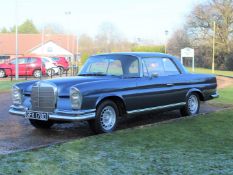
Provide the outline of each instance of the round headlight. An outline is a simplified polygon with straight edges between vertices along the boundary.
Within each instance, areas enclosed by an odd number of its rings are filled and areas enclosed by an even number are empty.
[[[77,88],[73,87],[70,89],[70,95],[71,105],[73,109],[79,109],[81,108],[82,100],[82,96],[80,92]]]
[[[12,98],[13,104],[17,105],[21,105],[22,103],[22,94],[20,88],[16,86],[13,86],[12,89]]]

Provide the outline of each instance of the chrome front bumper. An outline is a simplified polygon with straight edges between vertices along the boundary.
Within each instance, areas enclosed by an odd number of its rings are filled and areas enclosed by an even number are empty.
[[[85,110],[73,111],[59,110],[55,110],[55,112],[50,114],[49,115],[49,120],[60,121],[83,121],[93,119],[95,118],[95,109],[90,109],[92,110]],[[15,115],[21,116],[25,116],[26,112],[28,109],[22,106],[16,106],[12,105],[9,110],[9,113]]]
[[[211,95],[212,98],[218,98],[219,96],[219,95],[216,91],[216,93]]]

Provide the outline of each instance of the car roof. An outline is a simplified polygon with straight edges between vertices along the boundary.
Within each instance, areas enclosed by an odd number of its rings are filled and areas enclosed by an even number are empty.
[[[156,52],[117,52],[113,53],[110,53],[98,54],[94,56],[99,56],[104,55],[102,56],[107,55],[126,55],[130,56],[143,57],[174,57],[172,56],[167,54]]]

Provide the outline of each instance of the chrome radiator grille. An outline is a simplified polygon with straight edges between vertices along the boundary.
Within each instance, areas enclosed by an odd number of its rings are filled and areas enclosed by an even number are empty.
[[[32,110],[35,111],[53,112],[55,108],[56,100],[56,96],[54,88],[51,86],[41,86],[39,83],[37,86],[33,86],[32,89],[31,100],[32,106]]]

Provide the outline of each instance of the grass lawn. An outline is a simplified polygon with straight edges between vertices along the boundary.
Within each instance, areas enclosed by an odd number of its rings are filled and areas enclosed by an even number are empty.
[[[17,153],[13,154],[0,156],[0,174],[56,174],[149,174],[233,174],[233,130],[233,111],[232,109],[193,118],[189,118],[163,123],[155,124],[141,128],[118,131],[112,134],[99,135],[77,140],[60,145],[53,146],[37,150]]]
[[[233,105],[233,86],[230,86],[223,89],[220,89],[218,90],[220,97],[212,101],[209,102],[213,103],[226,104],[228,104]]]
[[[233,71],[227,71],[215,70],[215,73],[213,74],[220,75],[229,76],[233,77]],[[212,70],[211,69],[203,68],[195,68],[194,73],[201,73],[212,74]],[[185,67],[190,71],[188,72],[192,72],[192,68],[188,67]]]
[[[7,92],[11,90],[12,85],[18,82],[24,81],[22,80],[17,81],[15,80],[12,81],[8,80],[4,81],[6,80],[2,81],[0,81],[0,93],[5,92]]]

